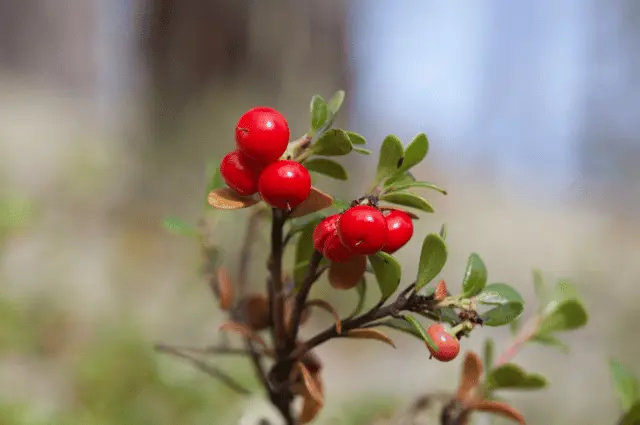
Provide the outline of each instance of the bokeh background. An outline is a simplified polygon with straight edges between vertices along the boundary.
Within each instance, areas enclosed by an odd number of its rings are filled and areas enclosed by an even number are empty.
[[[546,0],[526,2],[277,0],[259,2],[222,0],[0,0],[0,395],[0,425],[190,425],[256,423],[265,405],[256,399],[242,399],[188,365],[152,352],[154,341],[201,346],[212,343],[222,318],[200,273],[201,257],[196,241],[166,233],[160,222],[167,214],[194,223],[202,216],[207,162],[217,160],[232,147],[235,121],[246,109],[258,104],[272,105],[286,114],[295,136],[305,133],[310,96],[345,89],[348,95],[338,124],[364,135],[375,152],[386,134],[395,133],[407,143],[418,132],[426,131],[431,143],[429,158],[415,173],[448,189],[449,196],[429,195],[437,213],[419,221],[418,234],[439,230],[441,223],[449,223],[450,260],[443,275],[453,287],[460,282],[469,252],[480,252],[489,268],[491,281],[507,281],[533,302],[531,269],[538,266],[550,280],[572,278],[591,312],[588,328],[566,336],[572,351],[566,356],[544,347],[527,347],[516,359],[527,369],[548,375],[552,386],[544,392],[508,394],[532,424],[613,424],[619,413],[606,366],[611,355],[640,372],[640,344],[637,337],[640,289],[640,4],[634,0]],[[326,423],[365,424],[367,417],[433,390],[453,390],[461,363],[429,363],[424,346],[400,335],[396,352],[374,343],[338,341],[318,350],[326,365],[327,407],[320,419]],[[372,175],[376,157],[347,158],[353,177],[347,186],[318,178],[319,183],[345,198],[361,195]],[[224,262],[233,271],[246,213],[217,215],[217,232],[227,251]],[[485,329],[465,341],[465,348],[478,350],[487,336],[504,348],[510,337],[509,329]],[[251,276],[261,288],[267,238],[259,232]],[[416,271],[421,237],[397,254],[408,276]],[[247,362],[219,360],[250,387],[258,388]],[[332,291],[325,282],[319,290],[348,312],[356,295]],[[328,318],[318,313],[307,331],[326,326]]]

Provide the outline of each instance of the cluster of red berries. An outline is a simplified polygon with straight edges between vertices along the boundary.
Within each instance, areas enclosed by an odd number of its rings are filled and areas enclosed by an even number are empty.
[[[306,168],[298,162],[280,159],[286,150],[289,142],[290,134],[288,123],[281,113],[270,107],[257,107],[251,109],[241,116],[235,128],[236,149],[223,157],[220,166],[220,173],[228,186],[242,196],[250,196],[258,192],[264,201],[271,206],[280,209],[291,210],[304,201],[309,195],[311,188],[311,178]]]
[[[313,238],[314,247],[328,259],[334,262],[342,262],[347,261],[355,255],[372,255],[380,251],[391,253],[395,252],[407,243],[413,235],[413,225],[411,217],[406,213],[399,210],[392,210],[382,211],[373,205],[357,205],[350,208],[341,214],[335,214],[325,218],[318,225],[314,231]]]

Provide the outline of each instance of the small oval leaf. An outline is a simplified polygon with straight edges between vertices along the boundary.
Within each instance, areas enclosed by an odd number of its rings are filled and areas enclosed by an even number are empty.
[[[363,309],[366,297],[367,285],[366,280],[364,275],[356,287],[356,291],[358,296],[358,301],[356,306],[354,310],[349,317],[354,317],[358,315]],[[366,270],[366,264],[365,266],[365,272]]]
[[[369,155],[373,152],[370,150],[365,148],[355,147],[354,146],[353,150],[358,153],[364,155]]]
[[[320,95],[316,95],[312,97],[310,108],[310,113],[311,121],[310,126],[311,130],[310,134],[311,136],[320,129],[322,128],[328,116],[328,110],[327,105],[324,99]]]
[[[301,412],[298,418],[298,423],[302,425],[312,422],[316,417],[321,410],[324,404],[317,403],[315,399],[309,395],[306,395],[303,399],[303,403]],[[324,394],[324,390],[322,381],[320,373],[312,374],[316,387],[321,394]]]
[[[348,135],[344,130],[338,129],[329,129],[320,136],[316,142],[312,144],[310,150],[313,155],[330,156],[337,156],[346,155],[352,151],[353,147]]]
[[[343,181],[348,179],[348,175],[344,167],[340,164],[336,162],[329,159],[323,158],[315,158],[304,161],[304,165],[308,171],[316,172]]]
[[[291,218],[301,217],[330,207],[333,205],[333,198],[327,194],[314,187],[312,187],[309,195],[305,201],[292,210],[288,217]]]
[[[385,211],[401,211],[410,216],[413,220],[417,220],[421,218],[420,217],[414,213],[410,211],[403,209],[395,207],[379,207],[379,210],[384,212]]]
[[[395,292],[399,285],[401,278],[401,269],[400,265],[395,258],[388,254],[383,252],[379,252],[376,254],[368,257],[375,274],[381,294],[382,299],[388,299]]]
[[[486,387],[490,390],[509,388],[516,389],[537,389],[545,387],[547,383],[545,378],[538,374],[528,374],[521,368],[515,364],[507,363],[496,368],[490,371],[486,378]]]
[[[425,342],[433,351],[437,353],[440,350],[433,340],[428,334],[422,325],[413,316],[407,315],[402,317],[417,331],[420,336]]]
[[[331,115],[336,115],[340,109],[343,103],[345,96],[345,90],[337,90],[332,96],[328,102],[327,107]]]
[[[516,302],[524,304],[524,300],[520,294],[512,287],[503,283],[492,283],[494,284],[487,285],[480,293],[475,296],[475,300],[481,304],[490,305],[498,305],[505,304],[509,302]]]
[[[368,328],[366,329],[355,329],[347,331],[346,335],[348,338],[369,339],[381,341],[395,348],[396,347],[392,340],[385,334],[377,329]]]
[[[588,317],[585,309],[581,302],[575,299],[571,299],[561,304],[551,313],[542,319],[537,332],[541,334],[546,334],[554,332],[566,331],[576,329],[582,327],[587,323]]]
[[[350,131],[346,131],[347,134],[353,145],[365,145],[366,143],[365,137],[357,133]]]
[[[410,192],[392,192],[384,194],[380,198],[380,200],[383,201],[399,205],[415,208],[428,213],[433,213],[434,209],[427,200],[417,195]]]
[[[209,192],[207,200],[209,205],[217,209],[226,210],[230,210],[246,208],[256,204],[261,201],[255,197],[243,197],[233,190],[227,187],[223,187]]]
[[[417,134],[415,137],[405,150],[404,158],[405,158],[401,168],[402,170],[406,171],[418,164],[426,157],[428,150],[429,145],[427,137],[424,133]]]
[[[471,297],[481,292],[485,287],[487,280],[487,270],[484,263],[478,254],[472,253],[468,260],[465,275],[463,281],[463,289],[465,297]]]
[[[376,176],[376,181],[381,182],[397,173],[398,169],[397,165],[399,160],[404,156],[404,148],[400,139],[394,135],[388,135],[382,142]]]
[[[435,278],[440,273],[447,261],[447,247],[442,237],[437,234],[433,233],[426,236],[422,246],[416,284],[416,291],[420,290]]]
[[[496,327],[502,326],[510,323],[518,319],[524,311],[524,306],[522,303],[514,302],[510,302],[498,306],[482,314],[483,320],[483,324],[487,326]]]
[[[640,382],[629,369],[614,359],[609,360],[609,367],[610,373],[614,386],[617,391],[619,400],[623,411],[628,411],[636,401],[640,401]]]
[[[253,340],[261,345],[266,348],[266,344],[262,338],[256,333],[248,327],[242,324],[233,321],[229,321],[223,323],[219,328],[220,331],[229,331],[237,333],[245,338]]]
[[[301,373],[306,391],[307,394],[312,398],[314,402],[321,406],[323,405],[324,401],[322,392],[317,383],[317,381],[312,375],[307,368],[303,363],[299,362],[298,367]]]
[[[233,303],[234,294],[232,282],[227,270],[220,268],[217,272],[217,276],[216,289],[219,299],[219,305],[221,310],[226,311],[230,308]]]
[[[332,262],[329,267],[328,279],[333,288],[341,290],[348,290],[354,288],[362,279],[365,273],[366,267],[366,257],[362,255],[357,255],[344,262]]]
[[[386,190],[387,193],[406,191],[407,189],[418,188],[428,188],[434,190],[443,194],[443,195],[447,195],[447,191],[444,189],[432,183],[426,182],[411,181],[411,182],[400,183],[396,183],[388,187]]]

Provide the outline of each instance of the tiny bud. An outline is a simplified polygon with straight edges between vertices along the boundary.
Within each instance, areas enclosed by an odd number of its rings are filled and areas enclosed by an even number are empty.
[[[441,301],[445,299],[448,295],[448,291],[444,280],[441,280],[438,284],[435,290],[434,297],[435,301]]]

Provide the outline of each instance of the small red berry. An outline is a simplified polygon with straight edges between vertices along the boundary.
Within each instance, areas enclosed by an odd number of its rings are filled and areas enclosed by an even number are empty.
[[[303,165],[297,162],[288,160],[281,160],[268,165],[262,172],[258,181],[258,187],[260,194],[265,202],[273,207],[285,210],[290,210],[294,208],[304,201],[309,196],[311,187],[311,178],[309,173]]]
[[[336,231],[326,237],[325,243],[322,252],[325,257],[331,261],[336,262],[344,262],[352,258],[354,254],[347,247],[343,245]]]
[[[313,242],[314,246],[317,251],[322,252],[324,248],[325,242],[329,235],[336,232],[336,224],[340,217],[340,214],[334,214],[323,219],[316,227],[313,233]]]
[[[431,347],[427,344],[427,346],[433,357],[442,362],[447,362],[456,358],[460,350],[460,344],[457,338],[447,332],[442,324],[432,324],[427,330],[428,334],[438,347],[438,352],[434,352]]]
[[[342,214],[337,224],[338,233],[343,244],[348,248],[354,252],[365,255],[371,255],[381,250],[386,243],[388,230],[386,220],[381,211],[372,206],[366,205],[359,205],[350,208]]]
[[[252,160],[236,150],[229,153],[222,158],[220,165],[220,173],[227,185],[241,195],[246,196],[254,194],[258,191],[258,180],[260,175],[261,167]]]
[[[265,164],[273,162],[279,159],[286,150],[290,136],[290,131],[286,120],[281,113],[272,108],[266,107],[257,107],[251,109],[241,116],[236,126],[235,132],[236,144],[239,149],[248,156],[260,162]]]
[[[398,210],[392,210],[385,216],[386,218],[388,231],[387,240],[383,249],[384,252],[391,254],[395,252],[406,244],[411,238],[413,234],[413,225],[411,217],[405,212]]]

